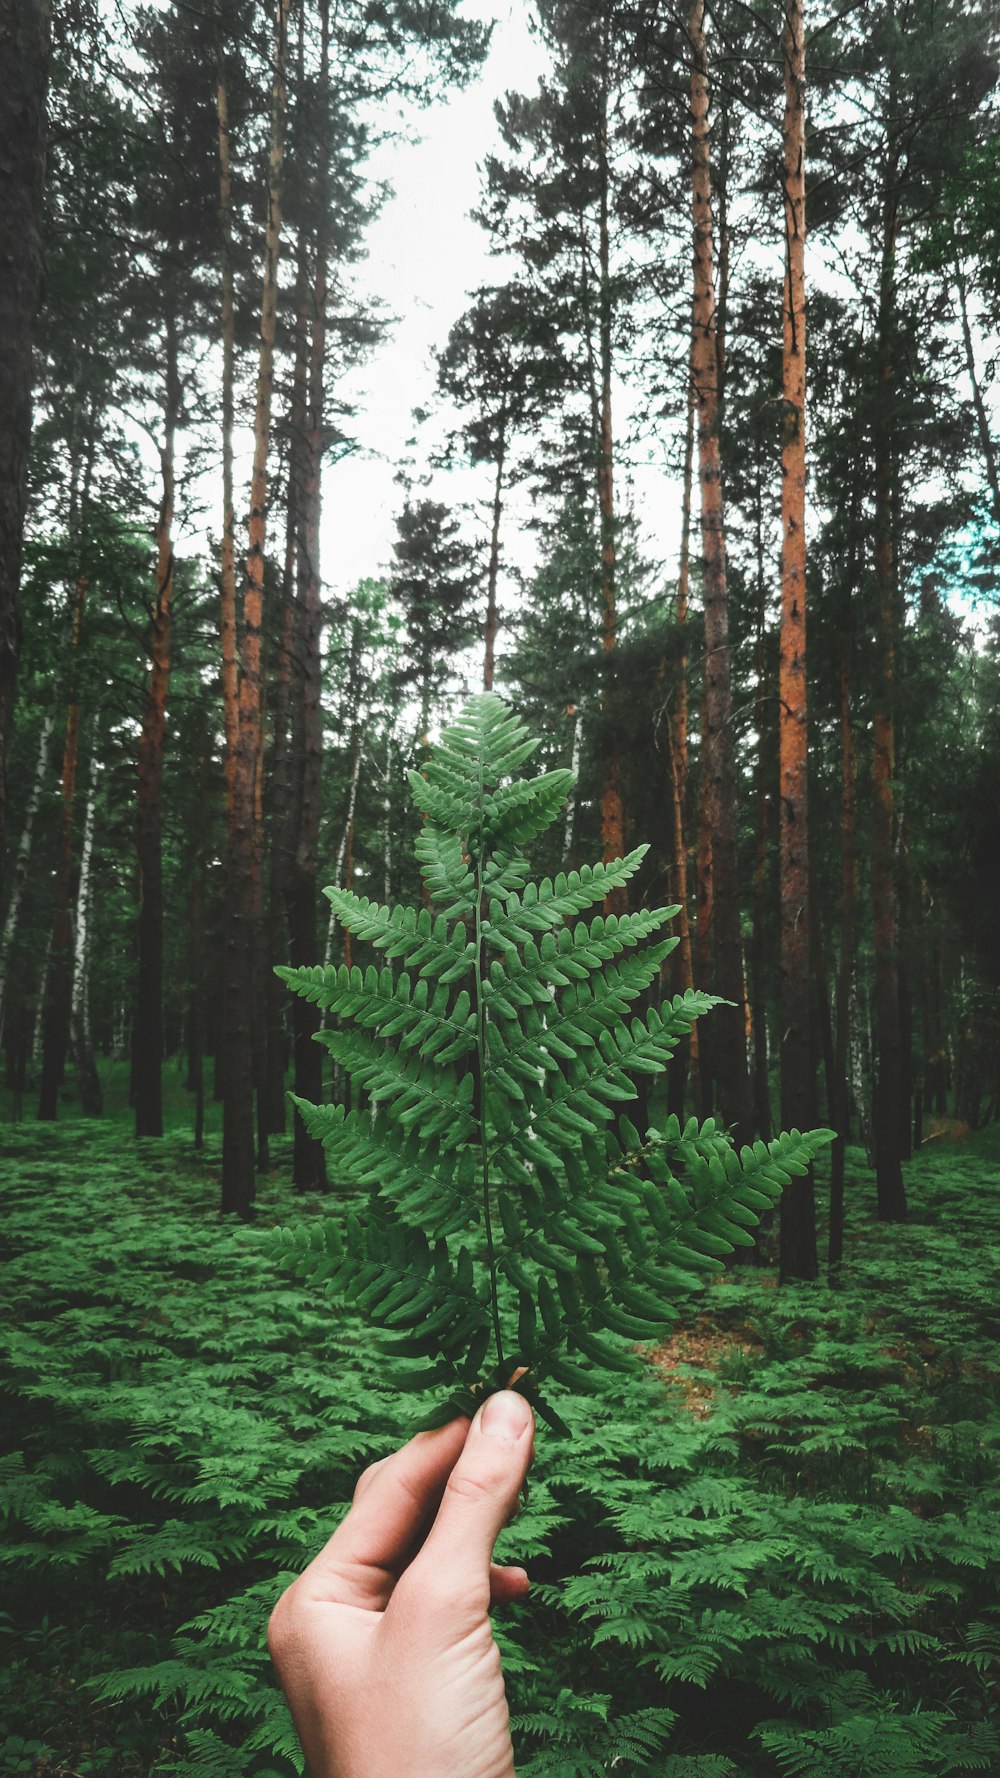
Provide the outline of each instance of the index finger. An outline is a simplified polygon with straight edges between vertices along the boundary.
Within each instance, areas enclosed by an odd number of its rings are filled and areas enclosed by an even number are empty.
[[[362,1475],[351,1507],[328,1543],[304,1572],[298,1585],[311,1599],[377,1610],[385,1608],[399,1573],[437,1509],[447,1480],[465,1444],[470,1422],[463,1417],[436,1431],[421,1433]]]

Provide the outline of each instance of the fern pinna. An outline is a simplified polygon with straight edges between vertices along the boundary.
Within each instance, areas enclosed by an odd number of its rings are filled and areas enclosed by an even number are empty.
[[[326,1281],[385,1332],[385,1347],[399,1387],[439,1393],[429,1425],[475,1410],[485,1394],[507,1386],[522,1392],[556,1430],[563,1426],[542,1385],[592,1390],[597,1372],[632,1369],[635,1342],[656,1340],[702,1275],[716,1272],[794,1175],[803,1173],[829,1132],[785,1135],[738,1151],[712,1120],[680,1126],[676,1117],[641,1136],[619,1109],[638,1095],[632,1075],[657,1075],[713,997],[692,991],[630,1020],[630,1008],[655,981],[677,939],[657,936],[677,908],[578,918],[632,878],[646,850],[534,883],[522,848],[554,822],[573,783],[569,771],[519,776],[537,743],[498,697],[488,693],[470,700],[410,785],[424,821],[416,849],[431,907],[390,909],[339,887],[325,890],[340,924],[383,956],[382,966],[280,969],[287,983],[339,1021],[318,1037],[368,1100],[363,1110],[295,1101],[310,1133],[325,1144],[337,1182],[368,1189],[364,1212],[278,1231],[278,1247],[300,1276]]]

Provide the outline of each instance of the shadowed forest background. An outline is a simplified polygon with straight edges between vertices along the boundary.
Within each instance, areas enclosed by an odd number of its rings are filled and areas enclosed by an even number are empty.
[[[345,589],[337,544],[368,521],[324,498],[324,475],[358,443],[345,381],[392,329],[397,290],[370,296],[359,271],[385,191],[368,158],[478,77],[490,24],[447,0],[103,5],[0,0],[0,150],[8,212],[0,242],[0,1114],[10,1450],[0,1466],[11,1658],[0,1772],[289,1776],[298,1754],[262,1648],[268,1606],[405,1417],[367,1329],[279,1271],[266,1232],[289,1214],[347,1214],[351,1197],[286,1098],[365,1105],[320,1042],[320,1009],[288,994],[275,965],[368,965],[376,954],[329,918],[324,885],[418,905],[418,815],[405,780],[466,690],[495,687],[543,738],[536,764],[577,773],[564,819],[533,857],[550,876],[650,843],[640,871],[604,914],[675,903],[678,944],[647,997],[652,1006],[695,986],[722,999],[658,1080],[637,1076],[636,1123],[717,1116],[741,1140],[826,1123],[837,1138],[809,1178],[793,1183],[744,1264],[696,1300],[639,1382],[567,1408],[574,1439],[551,1447],[510,1543],[538,1583],[501,1632],[520,1766],[532,1778],[648,1771],[668,1778],[1000,1772],[996,1558],[1000,775],[1000,408],[1000,51],[993,7],[914,0],[819,6],[539,0],[533,14],[548,73],[500,102],[477,214],[497,267],[439,342],[434,402],[415,411],[390,555]],[[649,510],[650,464],[662,466],[662,516]]]

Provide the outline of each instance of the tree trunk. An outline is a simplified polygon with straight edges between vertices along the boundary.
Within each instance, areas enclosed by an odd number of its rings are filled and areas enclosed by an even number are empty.
[[[904,1221],[907,1209],[901,1162],[900,1107],[903,1080],[897,946],[894,852],[895,830],[895,660],[897,617],[895,550],[893,528],[893,463],[895,380],[895,275],[898,171],[891,155],[884,177],[877,345],[877,382],[873,426],[874,462],[876,629],[871,883],[874,915],[876,1058],[874,1104],[875,1161],[878,1217],[883,1221]]]
[[[222,535],[220,553],[220,619],[221,675],[227,792],[231,797],[237,749],[238,713],[238,664],[233,453],[235,352],[235,321],[232,195],[228,93],[222,38],[221,7],[217,0],[216,15],[217,39],[216,99],[219,172],[219,236],[221,287],[222,358],[221,369],[222,471]]]
[[[50,52],[50,0],[0,0],[0,49],[3,66],[3,102],[0,108],[0,165],[3,169],[3,210],[0,225],[0,465],[0,867],[4,857],[7,811],[8,763],[21,636],[18,601],[27,492],[27,457],[31,432],[32,338],[41,266],[41,219],[45,158],[46,105]]]
[[[282,623],[272,707],[271,766],[267,788],[270,811],[270,847],[267,919],[266,1038],[264,1113],[270,1134],[284,1133],[286,1126],[285,1074],[285,1015],[288,992],[274,972],[274,966],[288,960],[287,904],[290,863],[290,756],[289,733],[292,657],[295,644],[294,545],[294,510],[291,466],[289,472],[286,560],[282,586]]]
[[[672,893],[678,905],[677,927],[679,942],[672,958],[672,993],[685,993],[693,987],[693,967],[689,899],[686,817],[688,761],[688,709],[687,640],[683,640],[678,660],[672,710],[666,726],[673,841]],[[675,614],[675,623],[680,637],[685,636],[689,607],[690,543],[695,417],[694,382],[688,382],[682,494],[682,516]],[[682,1120],[688,1074],[694,1076],[697,1097],[698,1029],[693,1025],[688,1041],[678,1046],[668,1071],[668,1110]]]
[[[79,1096],[84,1115],[101,1116],[103,1108],[103,1096],[94,1057],[90,1023],[89,996],[90,946],[90,888],[98,773],[97,723],[95,719],[88,783],[87,799],[81,848],[79,878],[74,927],[74,952],[71,997],[71,1034]]]
[[[493,690],[495,663],[495,647],[498,624],[497,598],[504,473],[506,450],[507,407],[505,398],[499,417],[499,436],[492,508],[487,591],[487,605],[484,644],[484,691]]]
[[[600,114],[598,128],[599,201],[599,335],[600,421],[597,487],[600,524],[603,675],[603,695],[605,726],[605,762],[600,804],[603,857],[608,861],[624,856],[625,849],[625,827],[621,780],[619,692],[614,651],[617,645],[616,532],[613,471],[613,436],[611,394],[612,364],[612,327],[610,261],[607,66],[607,42],[602,43],[603,58]],[[628,889],[624,886],[610,893],[604,904],[606,913],[623,914],[628,909]]]
[[[317,868],[323,734],[321,651],[322,621],[320,534],[328,308],[329,215],[328,170],[332,144],[329,140],[329,0],[322,0],[320,11],[320,62],[317,92],[320,119],[317,148],[315,275],[312,303],[302,527],[303,547],[299,562],[300,645],[297,652],[300,749],[295,764],[299,779],[295,801],[299,822],[291,857],[289,908],[290,954],[293,967],[316,964],[318,952]],[[296,1094],[314,1103],[323,1098],[322,1050],[315,1040],[320,1024],[319,1008],[296,995],[292,1007],[293,1037]],[[297,1112],[294,1117],[293,1182],[300,1191],[324,1190],[327,1184],[323,1145],[308,1134]]]
[[[810,1004],[810,900],[808,826],[808,753],[806,651],[805,424],[806,420],[805,193],[805,46],[802,0],[786,0],[782,43],[785,81],[784,152],[785,267],[783,317],[783,382],[781,612],[779,671],[779,783],[781,1110],[784,1127],[809,1128],[815,1121],[815,1065]],[[783,1188],[780,1210],[780,1281],[815,1278],[818,1271],[813,1173],[812,1169]]]
[[[840,1265],[843,1255],[844,1219],[845,1150],[849,1130],[850,1011],[855,962],[855,932],[857,889],[857,850],[855,784],[856,771],[850,693],[853,640],[850,618],[852,586],[848,584],[841,623],[840,700],[841,772],[841,930],[834,1019],[834,1054],[830,1121],[837,1134],[831,1150],[831,1169],[828,1262],[832,1271]]]
[[[187,1088],[195,1096],[194,1149],[199,1152],[203,1146],[205,1101],[204,1082],[204,933],[205,859],[200,847],[190,863],[188,896],[189,944],[188,1044],[188,1071]]]
[[[174,568],[172,535],[175,503],[175,450],[180,401],[177,324],[173,312],[168,312],[166,324],[166,393],[161,461],[162,493],[156,529],[156,574],[154,598],[150,613],[150,668],[138,754],[138,790],[136,840],[139,874],[138,974],[133,1047],[135,1091],[135,1133],[138,1138],[162,1136],[163,978],[163,931],[162,792],[167,703],[171,664],[172,601]]]
[[[32,783],[13,869],[9,898],[0,939],[0,1033],[4,1029],[7,1012],[6,999],[8,962],[17,926],[22,898],[29,871],[35,819],[48,770],[50,741],[54,724],[54,702],[49,702],[44,715]]]
[[[72,976],[72,901],[74,804],[78,756],[80,713],[78,682],[78,665],[87,583],[82,572],[78,575],[73,595],[67,713],[61,784],[62,812],[60,856],[56,879],[54,913],[43,988],[39,1000],[41,1028],[41,1078],[38,1114],[39,1121],[53,1121],[57,1117],[59,1096],[70,1039]]]
[[[718,1007],[713,1014],[712,1044],[719,1103],[724,1120],[740,1141],[749,1137],[752,1120],[745,1039],[743,966],[737,874],[736,790],[731,727],[731,667],[729,643],[724,522],[719,441],[717,328],[714,289],[714,254],[708,118],[708,85],[704,36],[704,0],[696,0],[690,15],[694,309],[692,364],[697,408],[705,628],[705,720],[702,758],[707,828],[711,835],[711,865],[703,853],[702,865],[711,875],[699,888],[699,919],[704,907],[714,932],[715,990],[732,1004]]]
[[[237,731],[229,802],[228,845],[229,908],[226,935],[226,991],[222,1194],[221,1209],[251,1220],[255,1198],[253,1094],[254,1074],[255,955],[257,951],[255,866],[258,855],[256,828],[262,744],[261,654],[268,475],[280,242],[289,0],[276,0],[272,69],[268,220],[265,239],[260,338],[257,380]]]
[[[351,887],[345,873],[350,849],[355,817],[356,800],[364,751],[360,727],[357,723],[352,727],[351,744],[351,774],[345,820],[335,860],[332,881],[336,887]],[[323,966],[330,968],[333,957],[333,946],[336,927],[336,917],[332,909],[328,922]]]
[[[570,769],[573,776],[573,784],[567,804],[563,838],[562,857],[562,866],[564,870],[569,870],[573,846],[578,796],[578,782],[582,745],[582,734],[583,714],[582,705],[578,704],[568,707],[567,713],[573,716],[573,737],[571,745]]]

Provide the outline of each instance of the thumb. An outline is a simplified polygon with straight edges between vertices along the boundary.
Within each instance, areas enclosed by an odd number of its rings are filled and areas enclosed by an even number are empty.
[[[529,1403],[515,1391],[502,1391],[489,1397],[472,1421],[464,1448],[446,1485],[436,1519],[409,1573],[415,1585],[432,1578],[445,1591],[467,1596],[474,1590],[481,1591],[488,1602],[491,1557],[498,1534],[510,1518],[533,1456],[534,1417]]]

